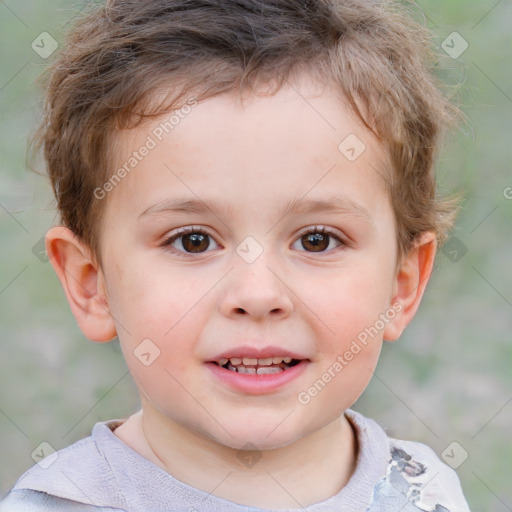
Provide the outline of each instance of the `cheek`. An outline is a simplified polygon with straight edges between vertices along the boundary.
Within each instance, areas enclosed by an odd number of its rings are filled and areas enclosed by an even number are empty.
[[[169,273],[151,272],[139,272],[134,265],[125,269],[116,275],[112,288],[111,311],[116,323],[118,335],[127,365],[135,380],[149,393],[167,393],[176,392],[178,385],[172,376],[186,386],[187,367],[194,358],[195,339],[199,336],[199,328],[205,320],[199,317],[202,308],[196,307],[201,290],[186,284]]]
[[[159,340],[164,346],[187,317],[194,316],[198,308],[194,307],[207,290],[207,283],[189,279],[185,272],[178,272],[152,265],[149,270],[147,261],[137,263],[134,257],[130,262],[117,268],[109,282],[109,300],[111,311],[115,321],[122,326],[129,336]]]
[[[129,370],[139,389],[155,404],[175,404],[187,397],[183,390],[193,390],[195,386],[195,357],[193,352],[195,344],[196,333],[192,330],[193,326],[183,322],[183,327],[173,329],[170,333],[162,335],[149,327],[145,327],[140,333],[135,332],[129,337],[121,340],[122,350]]]
[[[350,407],[355,403],[367,387],[372,377],[379,358],[380,350],[382,346],[382,341],[375,339],[365,346],[359,344],[360,352],[354,354],[352,351],[345,351],[342,356],[341,361],[337,360],[340,364],[342,368],[338,374],[332,372],[335,376],[329,383],[330,389],[325,396],[326,407],[340,406],[340,411]],[[350,362],[347,357],[348,353],[352,353]],[[339,369],[340,365],[335,368]]]
[[[367,330],[371,330],[371,338],[377,338],[381,335],[383,327],[380,315],[385,314],[389,305],[389,299],[391,288],[389,284],[391,280],[379,270],[372,271],[372,266],[362,263],[357,266],[353,266],[342,269],[322,279],[309,278],[314,280],[315,287],[305,285],[299,293],[306,297],[304,313],[312,318],[308,325],[315,325],[317,330],[317,339],[322,341],[324,346],[318,348],[324,353],[337,354],[346,349],[349,344],[359,336],[365,338],[364,334]],[[313,295],[310,290],[317,290]],[[318,318],[313,322],[313,316]],[[377,336],[375,330],[380,331]]]

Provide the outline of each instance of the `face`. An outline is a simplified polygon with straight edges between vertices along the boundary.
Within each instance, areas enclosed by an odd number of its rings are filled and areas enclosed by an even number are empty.
[[[272,97],[248,97],[242,105],[233,95],[223,95],[194,104],[173,118],[168,113],[150,124],[120,135],[115,169],[130,169],[108,192],[101,242],[104,276],[109,306],[129,369],[139,389],[145,415],[155,415],[223,445],[238,449],[249,442],[265,450],[287,445],[331,423],[356,401],[369,381],[378,359],[386,326],[390,321],[396,278],[396,237],[392,209],[383,178],[387,162],[384,149],[350,112],[334,92],[306,80],[299,85],[284,88]]]

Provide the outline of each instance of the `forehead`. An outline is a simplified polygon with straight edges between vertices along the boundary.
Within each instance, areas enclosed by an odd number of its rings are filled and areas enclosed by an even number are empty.
[[[312,200],[315,193],[334,192],[344,183],[352,195],[357,188],[375,195],[387,191],[386,181],[389,165],[386,151],[375,137],[350,110],[340,94],[328,86],[304,80],[283,87],[274,95],[247,96],[241,99],[238,95],[226,94],[198,102],[191,98],[187,105],[131,130],[122,132],[116,139],[113,172],[124,167],[123,179],[112,192],[109,201],[129,201],[131,211],[141,212],[172,199],[171,195],[202,201],[207,197],[221,201],[235,212],[250,207],[256,212],[259,200],[291,203],[308,194]]]

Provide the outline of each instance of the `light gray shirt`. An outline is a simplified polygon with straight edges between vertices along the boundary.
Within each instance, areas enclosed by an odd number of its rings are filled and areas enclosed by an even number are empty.
[[[0,512],[92,512],[96,511],[155,512],[270,512],[270,510],[241,505],[206,493],[180,481],[137,453],[112,433],[125,420],[112,420],[95,424],[90,436],[51,455],[52,461],[44,459],[22,475],[0,505]],[[389,438],[377,423],[349,409],[346,414],[357,434],[359,450],[356,469],[345,487],[337,494],[322,502],[304,508],[298,507],[283,512],[325,512],[329,511],[358,512],[470,512],[457,476],[451,468],[442,462],[430,448],[423,444]]]

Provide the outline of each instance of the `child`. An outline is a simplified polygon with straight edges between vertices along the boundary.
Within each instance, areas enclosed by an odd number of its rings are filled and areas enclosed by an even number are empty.
[[[104,343],[118,336],[126,362],[140,393],[141,410],[128,418],[97,423],[90,436],[58,452],[23,474],[3,503],[1,511],[246,511],[250,510],[367,511],[469,511],[456,474],[423,444],[389,438],[375,422],[349,409],[369,383],[384,340],[395,341],[415,315],[432,269],[435,252],[453,221],[455,202],[436,198],[433,166],[442,129],[456,112],[439,91],[430,70],[429,34],[391,3],[350,0],[113,0],[79,20],[50,72],[45,121],[40,136],[63,224],[47,232],[46,249],[80,328],[88,339]]]

